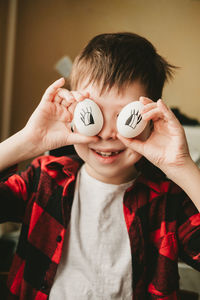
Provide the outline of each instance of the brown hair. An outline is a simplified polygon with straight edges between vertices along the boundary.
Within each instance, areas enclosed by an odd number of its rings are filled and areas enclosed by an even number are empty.
[[[145,38],[133,33],[125,32],[120,33],[113,33],[101,34],[94,37],[77,57],[74,62],[70,78],[70,84],[72,89],[77,89],[83,82],[86,86],[91,83],[98,86],[102,93],[106,88],[110,89],[114,86],[118,88],[118,92],[127,85],[139,80],[145,87],[148,97],[155,101],[161,97],[163,88],[165,81],[172,77],[174,70],[176,67],[170,64],[162,57],[158,54],[154,46]]]

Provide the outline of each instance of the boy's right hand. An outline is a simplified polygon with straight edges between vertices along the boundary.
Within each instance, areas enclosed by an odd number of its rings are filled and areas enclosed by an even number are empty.
[[[82,143],[88,143],[96,141],[97,137],[88,137],[71,131],[71,122],[73,118],[73,111],[75,107],[76,102],[81,101],[88,97],[88,94],[80,94],[79,92],[71,91],[62,88],[65,82],[64,78],[61,78],[49,86],[42,97],[41,101],[36,109],[33,113],[23,130],[28,140],[32,145],[34,150],[34,155],[38,155],[45,152],[45,151],[61,147],[67,145]]]

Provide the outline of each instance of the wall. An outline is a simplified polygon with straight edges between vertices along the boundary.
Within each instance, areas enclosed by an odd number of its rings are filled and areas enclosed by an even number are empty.
[[[2,106],[3,88],[4,70],[4,64],[5,50],[6,32],[7,13],[8,7],[8,1],[6,0],[1,0],[0,3],[0,120],[2,119]],[[1,131],[1,125],[2,127],[1,121],[0,123],[0,133]]]
[[[172,63],[180,67],[173,82],[165,87],[164,96],[170,106],[179,106],[183,112],[192,117],[199,118],[200,105],[199,92],[200,64],[199,60],[200,46],[199,31],[200,25],[200,1],[196,0],[94,0],[19,0],[15,70],[14,78],[11,133],[17,131],[24,125],[31,113],[38,103],[45,88],[59,76],[53,68],[58,59],[66,54],[73,59],[89,39],[98,33],[120,31],[132,31],[145,36],[153,42],[161,55],[167,58]]]

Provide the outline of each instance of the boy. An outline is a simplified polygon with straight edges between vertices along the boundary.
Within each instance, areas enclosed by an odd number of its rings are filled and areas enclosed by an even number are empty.
[[[58,80],[47,89],[39,105],[23,129],[2,143],[0,149],[1,156],[0,169],[6,177],[0,186],[1,200],[1,221],[14,221],[22,222],[22,230],[17,250],[8,279],[9,299],[71,299],[179,299],[179,279],[177,263],[179,257],[196,269],[200,271],[200,172],[190,157],[183,129],[173,114],[160,98],[165,81],[171,76],[173,68],[156,51],[150,42],[134,33],[101,34],[92,39],[75,61],[71,76],[71,92],[63,88],[64,79]],[[74,108],[77,102],[89,98],[100,106],[105,123],[96,137],[86,137],[70,129]],[[116,119],[122,108],[127,104],[138,99],[145,105],[141,117],[149,122],[144,131],[136,138],[128,139],[119,135],[116,129]],[[9,167],[23,160],[36,156],[50,149],[73,144],[84,165],[81,167],[79,162],[67,157],[42,156],[35,160],[25,172],[8,177]]]

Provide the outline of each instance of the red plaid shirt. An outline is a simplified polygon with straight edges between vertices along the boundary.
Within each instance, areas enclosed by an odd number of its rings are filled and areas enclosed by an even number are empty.
[[[79,167],[79,163],[67,157],[60,157],[44,156],[34,160],[28,169],[20,174],[14,174],[6,180],[2,180],[0,186],[0,222],[9,221],[22,222],[22,228],[17,249],[10,272],[8,280],[9,294],[8,299],[35,300],[46,300],[50,291],[62,253],[62,247],[66,229],[69,223],[74,191],[76,174]],[[132,279],[133,299],[139,300],[144,299],[178,299],[179,279],[177,262],[179,257],[188,264],[200,271],[200,214],[185,193],[171,181],[153,171],[153,166],[145,164],[146,174],[142,173],[135,182],[132,187],[127,190],[124,197],[124,215],[129,235],[132,258]],[[144,164],[140,163],[141,171]]]

